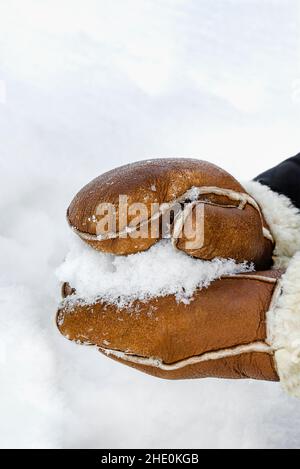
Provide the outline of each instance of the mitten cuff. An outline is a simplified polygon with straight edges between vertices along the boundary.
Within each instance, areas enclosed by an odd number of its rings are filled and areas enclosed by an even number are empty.
[[[288,197],[273,192],[270,188],[254,181],[250,181],[243,184],[251,196],[259,203],[265,219],[268,224],[276,243],[274,251],[274,264],[275,268],[284,268],[288,267],[290,260],[300,249],[300,211],[292,203]]]
[[[270,310],[267,316],[268,332],[268,341],[275,352],[275,361],[279,377],[283,387],[290,395],[300,398],[300,254],[298,252],[290,262],[288,269],[280,281]]]

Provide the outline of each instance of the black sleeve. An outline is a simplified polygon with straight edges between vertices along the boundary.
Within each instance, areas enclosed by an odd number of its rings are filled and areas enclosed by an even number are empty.
[[[293,203],[300,209],[300,152],[299,154],[283,162],[277,166],[263,173],[254,179],[262,184],[269,186],[272,190],[278,193],[283,194],[290,198]]]

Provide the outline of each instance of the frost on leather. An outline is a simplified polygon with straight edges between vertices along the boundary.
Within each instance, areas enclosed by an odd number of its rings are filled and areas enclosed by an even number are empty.
[[[147,250],[163,237],[160,229],[154,235],[150,231],[150,226],[153,219],[162,219],[165,211],[171,210],[174,204],[193,204],[192,216],[195,212],[198,204],[203,204],[205,209],[205,217],[204,221],[205,231],[204,245],[189,252],[184,239],[180,240],[173,236],[178,227],[175,219],[171,224],[169,236],[174,239],[173,246],[193,256],[205,260],[211,260],[216,257],[232,258],[240,262],[247,261],[255,263],[258,269],[270,268],[273,245],[273,239],[257,203],[233,177],[225,171],[207,162],[191,159],[160,159],[139,162],[121,167],[104,174],[92,181],[78,193],[71,203],[67,213],[68,222],[76,234],[98,251],[121,255],[127,255]],[[132,213],[124,221],[123,212],[120,208],[120,197],[126,197],[129,207],[138,202],[146,208],[146,213],[142,216],[140,225],[149,227],[149,232],[146,237],[135,238],[129,225],[135,219]],[[110,232],[103,232],[99,227],[98,207],[111,203],[116,210],[118,226]],[[130,232],[131,236],[122,235]]]

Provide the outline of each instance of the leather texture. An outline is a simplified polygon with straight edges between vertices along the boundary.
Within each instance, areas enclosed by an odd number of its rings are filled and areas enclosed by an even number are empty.
[[[183,232],[176,244],[178,249],[186,252],[191,256],[207,260],[211,260],[216,257],[227,258],[232,258],[239,262],[243,262],[246,260],[255,264],[257,269],[266,269],[270,267],[273,248],[272,243],[262,235],[262,224],[257,222],[257,214],[249,204],[242,210],[224,205],[220,205],[205,203],[204,208],[204,245],[199,249],[194,249],[187,250],[185,246],[188,241]],[[197,233],[196,218],[194,215],[196,208],[192,210],[193,222],[193,229]]]
[[[121,167],[99,176],[80,191],[73,200],[67,212],[67,216],[70,226],[88,243],[94,248],[101,251],[118,255],[127,255],[146,250],[158,241],[162,236],[161,229],[151,238],[150,227],[146,238],[118,237],[111,239],[97,239],[96,235],[102,234],[97,231],[97,223],[99,219],[97,211],[100,204],[110,203],[116,207],[117,217],[117,232],[119,233],[126,229],[119,207],[119,195],[126,195],[128,199],[128,205],[135,203],[143,203],[151,214],[151,204],[171,204],[192,188],[215,187],[219,189],[233,191],[237,193],[246,193],[245,189],[228,173],[214,165],[203,161],[183,158],[181,159],[163,159],[143,161]],[[199,197],[199,203],[204,204],[205,228],[204,245],[196,249],[186,248],[186,241],[184,237],[174,246],[190,255],[206,260],[211,260],[217,256],[222,257],[233,258],[240,262],[247,260],[255,263],[258,269],[266,269],[271,266],[273,246],[272,242],[264,236],[263,227],[267,228],[267,224],[257,209],[248,203],[243,209],[239,208],[240,202],[225,196],[209,193]],[[134,215],[129,214],[128,223],[132,222]]]
[[[266,186],[270,187],[274,192],[287,196],[293,203],[296,207],[300,208],[300,153],[295,156],[284,161],[275,167],[268,170],[255,178],[255,180]]]
[[[242,275],[222,279],[213,283],[209,288],[196,291],[193,301],[188,304],[177,302],[173,295],[154,299],[147,302],[136,301],[131,307],[119,309],[115,306],[99,302],[93,305],[66,303],[57,313],[57,324],[60,332],[70,340],[78,343],[95,345],[104,353],[108,350],[116,351],[118,356],[111,356],[120,362],[161,378],[178,379],[216,377],[238,379],[247,378],[277,381],[278,377],[274,364],[272,352],[259,352],[255,350],[256,344],[266,343],[266,313],[269,309],[276,283],[273,279],[280,276],[280,272],[271,271],[248,275]],[[158,360],[164,365],[173,365],[195,357],[203,357],[207,354],[216,352],[222,355],[223,350],[227,352],[225,357],[217,357],[181,367],[177,369],[167,370],[154,366],[128,362],[126,356]],[[249,353],[238,353],[234,356],[229,356],[236,348],[250,345],[254,349]]]

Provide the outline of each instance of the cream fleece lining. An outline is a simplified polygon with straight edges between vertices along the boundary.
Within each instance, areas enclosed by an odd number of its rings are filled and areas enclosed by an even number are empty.
[[[282,386],[291,395],[300,398],[300,253],[297,253],[290,262],[287,272],[282,278],[277,289],[274,294],[274,299],[267,315],[268,333],[269,334],[268,341],[269,344],[275,352],[275,362]]]
[[[291,395],[300,398],[300,251],[300,212],[286,196],[277,194],[267,187],[257,182],[252,181],[244,184],[245,188],[258,202],[275,239],[274,262],[274,268],[287,268],[286,273],[279,282],[273,296],[273,300],[267,315],[268,336],[267,341],[275,353],[275,362],[282,386]]]
[[[286,196],[277,194],[266,186],[254,181],[251,181],[243,184],[248,192],[256,199],[259,204],[275,240],[274,263],[274,268],[287,268],[290,260],[300,249],[300,212]]]

